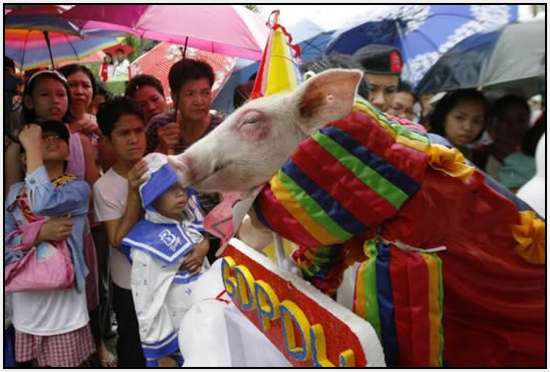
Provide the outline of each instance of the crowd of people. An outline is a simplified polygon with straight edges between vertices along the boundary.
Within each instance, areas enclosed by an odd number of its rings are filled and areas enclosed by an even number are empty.
[[[192,284],[214,259],[220,242],[202,229],[202,219],[220,200],[219,195],[201,193],[179,187],[175,174],[166,163],[166,155],[178,154],[209,133],[223,121],[224,115],[211,110],[214,71],[206,62],[182,58],[169,71],[169,84],[173,107],[169,107],[161,82],[153,75],[137,75],[128,82],[124,96],[114,97],[99,83],[87,67],[76,64],[64,66],[58,70],[43,70],[26,77],[22,92],[18,92],[13,62],[5,59],[5,76],[13,78],[4,87],[5,194],[5,264],[14,272],[12,289],[8,290],[5,324],[5,359],[12,346],[16,365],[23,367],[65,367],[92,366],[133,368],[182,365],[177,348],[177,324],[188,304],[181,299],[191,292]],[[403,64],[398,49],[370,44],[350,56],[332,56],[300,66],[306,78],[324,64],[346,68],[358,68],[366,72],[357,93],[368,99],[376,108],[421,131],[430,131],[444,137],[478,167],[514,192],[533,176],[535,146],[545,131],[544,112],[535,124],[530,124],[531,109],[524,97],[509,94],[490,103],[481,91],[470,89],[449,92],[432,107],[424,104],[400,77]],[[39,290],[17,288],[16,274],[25,276],[26,255],[46,252],[48,242],[67,242],[75,277],[70,282]],[[127,72],[128,61],[119,49],[116,65],[108,55],[98,72],[102,82]],[[236,109],[248,98],[253,85],[249,81],[234,92]],[[170,306],[160,310],[158,301],[170,301]],[[108,345],[116,336],[116,350],[111,350]]]
[[[427,131],[435,133],[445,138],[462,152],[466,158],[499,182],[514,192],[535,175],[535,167],[534,154],[537,143],[545,131],[544,113],[540,112],[535,120],[531,120],[533,110],[525,97],[514,94],[507,94],[490,103],[482,91],[471,89],[461,89],[447,93],[433,105],[421,100],[413,91],[407,82],[401,81],[400,76],[402,63],[398,50],[384,46],[374,46],[370,45],[358,50],[354,55],[354,59],[361,63],[370,87],[367,97],[371,103],[383,112],[418,123]]]

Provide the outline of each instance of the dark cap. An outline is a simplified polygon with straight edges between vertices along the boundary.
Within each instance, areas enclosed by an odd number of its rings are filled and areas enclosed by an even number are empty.
[[[54,120],[49,120],[41,123],[40,124],[43,133],[46,132],[53,132],[59,135],[59,137],[65,141],[68,145],[70,134],[68,128],[62,122]]]
[[[353,55],[353,58],[362,65],[366,73],[399,75],[401,73],[403,62],[400,54],[397,48],[384,45],[371,44],[357,50]]]

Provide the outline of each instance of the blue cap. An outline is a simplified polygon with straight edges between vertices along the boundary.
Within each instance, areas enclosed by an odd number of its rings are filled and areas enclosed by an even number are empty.
[[[143,207],[148,210],[154,201],[177,182],[177,174],[168,163],[151,173],[149,179],[139,188]]]

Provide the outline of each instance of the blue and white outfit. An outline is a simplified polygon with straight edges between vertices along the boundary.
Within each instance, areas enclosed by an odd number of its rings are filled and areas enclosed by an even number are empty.
[[[179,365],[183,363],[178,344],[178,329],[184,314],[196,301],[193,289],[195,282],[208,267],[206,259],[199,273],[193,273],[178,270],[185,258],[203,238],[203,217],[196,194],[188,189],[189,197],[185,212],[186,218],[181,222],[160,215],[152,205],[155,199],[165,192],[177,182],[177,176],[166,160],[166,156],[158,153],[153,153],[145,156],[149,168],[147,181],[139,188],[145,215],[130,231],[122,241],[122,249],[132,264],[131,277],[131,286],[139,327],[141,341],[147,367],[158,367],[158,358],[170,356],[175,358]]]

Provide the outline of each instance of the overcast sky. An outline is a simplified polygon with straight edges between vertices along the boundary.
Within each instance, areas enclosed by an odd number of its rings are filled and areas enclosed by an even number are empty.
[[[283,5],[275,4],[273,5],[258,5],[263,18],[267,19],[272,10],[277,9],[281,10],[280,20],[283,25],[291,25],[296,23],[303,19],[307,19],[319,25],[322,29],[327,30],[337,29],[346,23],[350,23],[354,19],[368,14],[384,12],[390,5],[322,5],[318,4],[304,5]],[[519,20],[523,21],[531,17],[528,6],[524,5],[519,5]]]
[[[350,21],[352,15],[364,15],[373,12],[383,11],[383,8],[389,5],[325,5],[313,4],[311,5],[259,5],[260,11],[264,18],[268,17],[272,10],[277,9],[281,10],[280,17],[281,24],[293,25],[303,19],[307,19],[319,25],[322,29],[327,30],[335,29]]]

